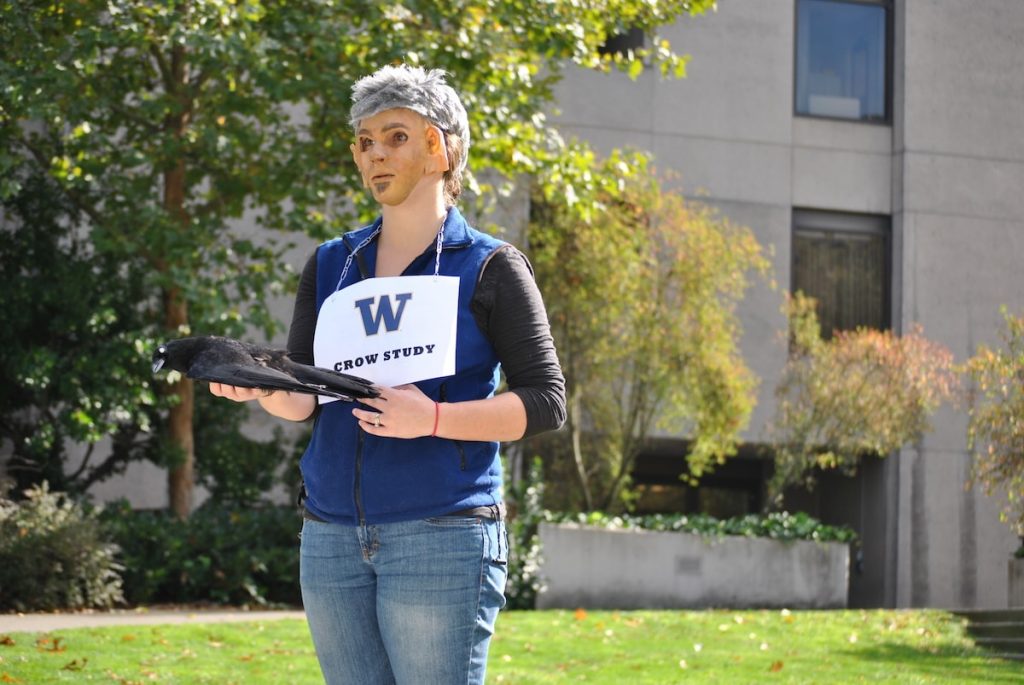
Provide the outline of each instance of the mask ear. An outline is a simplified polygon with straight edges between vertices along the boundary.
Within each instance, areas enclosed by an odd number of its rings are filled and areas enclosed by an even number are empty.
[[[426,173],[444,173],[450,169],[445,141],[443,132],[437,126],[431,125],[427,127],[426,136],[426,140],[428,148],[428,161],[426,167]]]

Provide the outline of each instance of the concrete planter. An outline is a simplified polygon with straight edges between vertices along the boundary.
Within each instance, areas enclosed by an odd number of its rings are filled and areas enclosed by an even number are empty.
[[[1011,608],[1024,608],[1024,558],[1011,558],[1008,563],[1008,606]]]
[[[537,608],[597,608],[620,609],[659,608],[846,608],[849,578],[849,544],[773,540],[764,538],[728,537],[708,539],[689,533],[610,530],[573,524],[540,524],[543,563],[540,570],[546,588],[538,595]]]

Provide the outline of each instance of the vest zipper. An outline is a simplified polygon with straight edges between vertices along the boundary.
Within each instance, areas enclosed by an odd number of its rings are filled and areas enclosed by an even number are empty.
[[[466,457],[464,447],[461,441],[457,440],[452,440],[459,453],[460,461],[460,471],[466,471],[467,466],[466,461]],[[446,402],[447,400],[446,384],[442,384],[440,387],[440,402]]]
[[[365,526],[366,524],[363,506],[361,496],[361,485],[364,433],[360,428],[358,436],[355,469],[354,496],[357,516],[358,516],[360,526]]]

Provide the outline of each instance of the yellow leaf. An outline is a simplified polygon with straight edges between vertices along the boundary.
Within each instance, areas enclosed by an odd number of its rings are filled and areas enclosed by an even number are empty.
[[[778,672],[783,669],[784,665],[782,661],[776,661],[771,664],[769,671],[774,672]]]
[[[585,609],[581,608],[577,608],[574,613],[574,618],[578,621],[584,621],[587,617],[587,613]]]

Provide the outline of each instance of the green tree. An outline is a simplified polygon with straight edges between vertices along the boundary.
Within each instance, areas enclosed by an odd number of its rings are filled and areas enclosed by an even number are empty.
[[[8,0],[0,4],[0,188],[6,197],[19,191],[8,172],[27,160],[52,178],[61,194],[87,222],[90,247],[142,275],[144,324],[136,327],[131,345],[149,351],[157,339],[195,332],[239,335],[255,326],[269,336],[277,326],[266,309],[266,295],[284,290],[294,279],[282,258],[288,235],[332,236],[347,228],[365,200],[348,152],[348,98],[353,81],[381,65],[401,60],[449,70],[471,113],[475,167],[495,169],[508,179],[524,172],[543,175],[552,161],[570,153],[541,114],[567,65],[626,70],[635,77],[649,63],[666,75],[682,75],[686,62],[665,40],[653,39],[650,47],[624,55],[608,55],[599,50],[609,36],[635,26],[653,37],[658,26],[714,8],[713,0],[679,0],[658,3],[630,0],[527,2],[523,0],[424,0],[390,4],[352,0],[242,0],[86,0],[74,3]],[[188,380],[174,377],[161,387],[168,405],[167,432],[173,464],[168,476],[171,506],[182,517],[189,511],[194,473],[194,388]],[[254,239],[243,227],[252,223],[278,233],[283,240]],[[482,198],[492,197],[495,189],[470,180],[469,188]],[[105,280],[120,281],[116,269]]]
[[[924,338],[918,325],[903,336],[867,328],[838,332],[828,341],[822,339],[813,299],[798,292],[783,307],[789,321],[789,356],[776,392],[776,415],[769,427],[769,441],[775,455],[775,472],[769,484],[770,500],[779,505],[786,487],[794,485],[814,486],[816,469],[839,469],[852,474],[864,456],[885,456],[918,439],[930,428],[930,416],[942,402],[956,399],[958,376],[950,350]]]
[[[80,493],[94,483],[122,470],[129,462],[153,454],[156,447],[151,428],[157,420],[157,397],[137,361],[141,351],[135,346],[135,331],[143,325],[144,313],[136,304],[145,297],[142,274],[131,264],[122,264],[113,256],[90,249],[81,215],[70,206],[45,174],[22,165],[5,178],[20,185],[18,192],[0,199],[0,210],[6,225],[0,245],[0,283],[4,283],[0,319],[0,431],[10,452],[5,469],[17,494],[46,481],[56,490]],[[67,443],[86,445],[81,463],[65,464]],[[111,436],[109,451],[95,449],[103,436]],[[104,284],[116,275],[117,288]]]
[[[751,231],[720,216],[709,207],[663,190],[646,156],[614,154],[602,162],[582,150],[537,188],[529,236],[531,256],[548,309],[568,388],[568,430],[555,436],[573,458],[582,506],[588,510],[620,508],[635,461],[653,430],[660,426],[690,437],[687,459],[690,478],[697,478],[734,453],[753,407],[756,380],[738,350],[739,323],[734,310],[748,286],[751,272],[765,274],[769,265]],[[591,200],[601,209],[588,215],[580,211],[579,191],[573,201],[565,188],[579,188],[578,178],[601,179]]]
[[[1003,312],[1006,328],[1000,333],[1005,347],[996,350],[982,344],[966,365],[966,370],[973,382],[968,425],[968,444],[974,458],[972,481],[981,485],[987,494],[1004,492],[1007,499],[1000,518],[1009,524],[1018,536],[1024,539],[1024,316],[1013,316],[1004,307]]]

